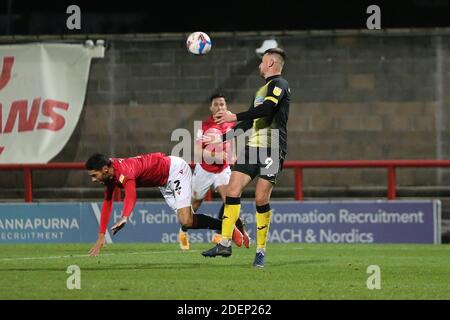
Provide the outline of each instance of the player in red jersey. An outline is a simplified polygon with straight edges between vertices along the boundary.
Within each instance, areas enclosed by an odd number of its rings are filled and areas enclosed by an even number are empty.
[[[235,161],[234,152],[232,146],[232,140],[219,145],[214,145],[202,143],[202,136],[209,133],[214,133],[224,135],[237,124],[235,122],[218,124],[214,120],[213,116],[220,111],[227,111],[226,97],[222,94],[218,93],[211,96],[210,100],[211,104],[209,108],[212,114],[202,123],[202,128],[196,133],[195,159],[201,159],[201,163],[196,163],[192,180],[192,207],[195,213],[201,205],[205,196],[212,185],[219,193],[224,204],[225,202],[226,190],[231,174],[230,165]],[[189,250],[189,244],[187,228],[181,227],[178,237],[181,249],[185,250]],[[236,222],[236,226],[243,235],[243,243],[248,249],[250,244],[250,239],[240,218]],[[215,234],[212,241],[218,244],[221,240],[221,234]],[[224,209],[223,204],[219,212],[218,218],[222,220]]]
[[[105,185],[104,201],[102,207],[98,239],[89,252],[91,256],[97,256],[105,243],[105,233],[112,210],[112,198],[115,187],[119,187],[125,189],[125,195],[121,219],[112,227],[113,235],[124,227],[136,203],[136,187],[158,187],[169,206],[176,212],[180,224],[189,229],[205,229],[220,230],[222,221],[206,215],[193,215],[191,208],[191,185],[192,175],[190,167],[183,159],[173,156],[168,156],[162,153],[149,153],[130,158],[110,158],[101,154],[94,154],[87,160],[85,166],[93,182],[97,182]],[[238,245],[242,243],[242,235],[236,228],[235,239]]]

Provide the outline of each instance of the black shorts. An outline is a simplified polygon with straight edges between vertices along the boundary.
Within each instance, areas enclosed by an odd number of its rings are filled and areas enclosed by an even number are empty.
[[[276,155],[271,148],[259,148],[246,146],[238,156],[236,162],[232,167],[232,171],[237,171],[245,174],[251,177],[252,180],[257,177],[267,180],[273,184],[276,184],[277,178],[282,169],[284,159],[277,153]]]

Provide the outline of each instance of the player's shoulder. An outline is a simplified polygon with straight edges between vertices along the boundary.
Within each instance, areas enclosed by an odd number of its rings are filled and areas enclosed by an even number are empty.
[[[149,159],[154,158],[158,158],[168,156],[163,152],[151,152],[153,153],[149,153],[143,154],[137,157],[141,158],[145,158]]]
[[[216,130],[220,130],[224,127],[223,126],[218,124],[214,121],[212,117],[211,117],[209,121],[204,121],[202,127],[203,131],[205,132],[209,130],[213,131]]]
[[[111,158],[111,164],[114,169],[114,173],[120,174],[127,171],[130,166],[131,160],[131,158]]]
[[[205,126],[205,125],[207,126],[215,123],[213,118],[212,116],[208,116],[207,118],[202,121],[202,125]]]
[[[223,124],[224,129],[228,130],[233,128],[238,124],[235,122],[228,122]]]
[[[279,76],[271,80],[271,85],[283,88],[288,88],[289,86],[289,85],[288,81],[281,76]]]
[[[129,170],[129,166],[127,163],[128,158],[110,158],[111,162],[111,166],[113,167],[114,171],[114,180],[112,181],[110,186],[106,186],[107,188],[110,187],[114,187],[120,183],[118,182],[123,183],[124,179],[127,174]]]
[[[125,158],[112,158],[108,159],[111,161],[111,166],[115,168],[121,167],[122,163],[127,159]]]

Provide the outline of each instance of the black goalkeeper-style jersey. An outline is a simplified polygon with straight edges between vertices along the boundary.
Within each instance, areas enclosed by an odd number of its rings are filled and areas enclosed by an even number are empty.
[[[279,143],[280,157],[284,159],[287,152],[287,124],[289,112],[290,98],[290,90],[288,82],[279,75],[266,78],[266,84],[259,88],[255,95],[253,102],[248,111],[238,114],[236,119],[245,121],[237,126],[244,129],[253,129],[246,145],[250,147],[272,148],[277,146],[271,145],[275,142]],[[252,115],[259,111],[262,116],[255,119]]]

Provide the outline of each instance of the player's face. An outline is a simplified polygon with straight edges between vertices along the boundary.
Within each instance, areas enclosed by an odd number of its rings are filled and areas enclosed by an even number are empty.
[[[268,73],[269,73],[271,67],[272,68],[274,66],[275,62],[274,58],[269,54],[265,54],[263,57],[261,62],[259,66],[259,69],[261,77],[265,78]]]
[[[266,55],[264,55],[259,66],[260,75],[263,77],[265,77],[265,75],[268,71],[270,63],[270,57],[267,53]]]
[[[92,182],[99,183],[104,185],[110,180],[112,175],[109,172],[107,165],[100,170],[88,170],[88,173],[91,178]]]
[[[219,111],[227,111],[227,107],[225,99],[223,97],[219,97],[214,99],[213,100],[210,107],[210,112],[211,110],[212,115],[214,115]]]

